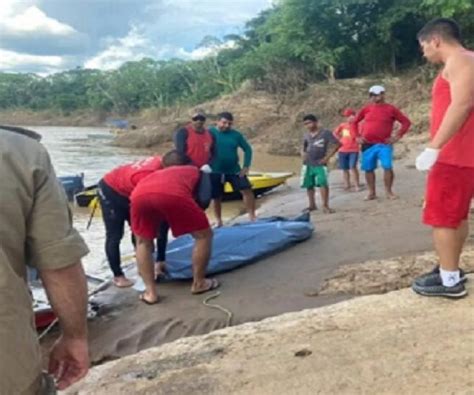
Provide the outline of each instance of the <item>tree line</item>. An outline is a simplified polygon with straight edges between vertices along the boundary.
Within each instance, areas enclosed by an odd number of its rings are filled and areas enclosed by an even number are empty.
[[[84,109],[125,114],[152,107],[164,108],[178,104],[196,104],[238,89],[244,81],[250,81],[255,88],[274,93],[297,91],[316,81],[356,77],[376,73],[395,73],[420,65],[422,61],[415,34],[428,20],[442,16],[455,18],[461,26],[468,46],[474,44],[474,2],[470,0],[281,0],[273,7],[264,11],[248,22],[242,35],[231,35],[223,38],[205,37],[199,46],[222,49],[203,59],[190,61],[175,59],[164,61],[147,58],[124,64],[116,70],[106,71],[79,68],[42,77],[32,74],[0,73],[0,109],[57,110],[66,113]]]

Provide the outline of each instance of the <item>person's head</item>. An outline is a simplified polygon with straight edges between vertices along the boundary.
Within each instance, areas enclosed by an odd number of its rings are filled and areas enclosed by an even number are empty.
[[[197,130],[202,130],[206,121],[206,117],[203,111],[198,111],[193,114],[191,119],[192,121],[193,127]]]
[[[343,111],[342,115],[346,118],[347,122],[351,122],[354,120],[356,113],[352,108],[348,108]]]
[[[308,114],[304,116],[303,120],[303,124],[308,131],[313,132],[317,130],[318,128],[318,119],[315,115],[311,114]]]
[[[443,63],[446,58],[446,51],[448,51],[452,48],[456,48],[462,45],[462,37],[460,28],[454,20],[446,18],[438,18],[427,23],[418,33],[417,38],[423,53],[423,55],[430,63]]]
[[[162,167],[164,168],[172,166],[176,166],[187,165],[191,163],[191,161],[188,156],[176,150],[172,150],[168,152],[162,157]]]
[[[234,119],[232,113],[228,112],[223,112],[218,115],[218,117],[217,126],[219,130],[224,131],[231,129],[233,122]]]
[[[375,85],[369,88],[369,97],[372,102],[377,103],[384,103],[385,99],[385,89],[383,86],[379,85]]]

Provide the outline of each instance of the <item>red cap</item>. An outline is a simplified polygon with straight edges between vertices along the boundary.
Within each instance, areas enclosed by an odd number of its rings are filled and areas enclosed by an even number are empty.
[[[348,117],[356,114],[355,110],[351,109],[352,108],[348,108],[344,110],[342,115],[345,117]]]

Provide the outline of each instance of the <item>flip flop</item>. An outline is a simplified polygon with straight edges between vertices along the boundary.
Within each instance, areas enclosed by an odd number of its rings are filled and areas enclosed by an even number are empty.
[[[154,305],[158,303],[159,303],[159,297],[156,301],[152,302],[149,301],[144,298],[144,293],[141,293],[139,296],[139,300],[147,305]]]
[[[201,290],[195,291],[191,291],[193,295],[197,295],[201,294],[217,289],[220,285],[220,284],[217,279],[213,278],[211,279],[206,279],[207,284],[209,284],[210,285],[206,288]]]

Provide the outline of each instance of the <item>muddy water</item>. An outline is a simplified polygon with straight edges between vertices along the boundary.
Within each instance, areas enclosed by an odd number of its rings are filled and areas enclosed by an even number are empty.
[[[95,128],[49,127],[34,127],[43,137],[42,141],[49,151],[58,176],[69,175],[84,173],[86,185],[95,184],[105,173],[118,165],[143,158],[150,155],[150,151],[136,150],[114,147],[109,144],[114,139],[107,129]],[[88,273],[100,277],[108,276],[109,272],[103,249],[105,235],[102,220],[98,217],[94,217],[90,229],[86,229],[90,216],[89,210],[73,207],[75,225],[88,244],[91,253],[83,260]],[[252,170],[258,171],[275,172],[291,171],[297,173],[300,163],[298,159],[291,157],[277,157],[255,150]],[[227,219],[233,218],[244,212],[241,201],[225,202],[223,206],[223,216]],[[122,254],[130,257],[133,251],[128,231],[122,243]],[[273,195],[283,193],[285,186],[257,200],[258,206],[271,199]],[[208,212],[211,222],[213,221],[212,212]]]

